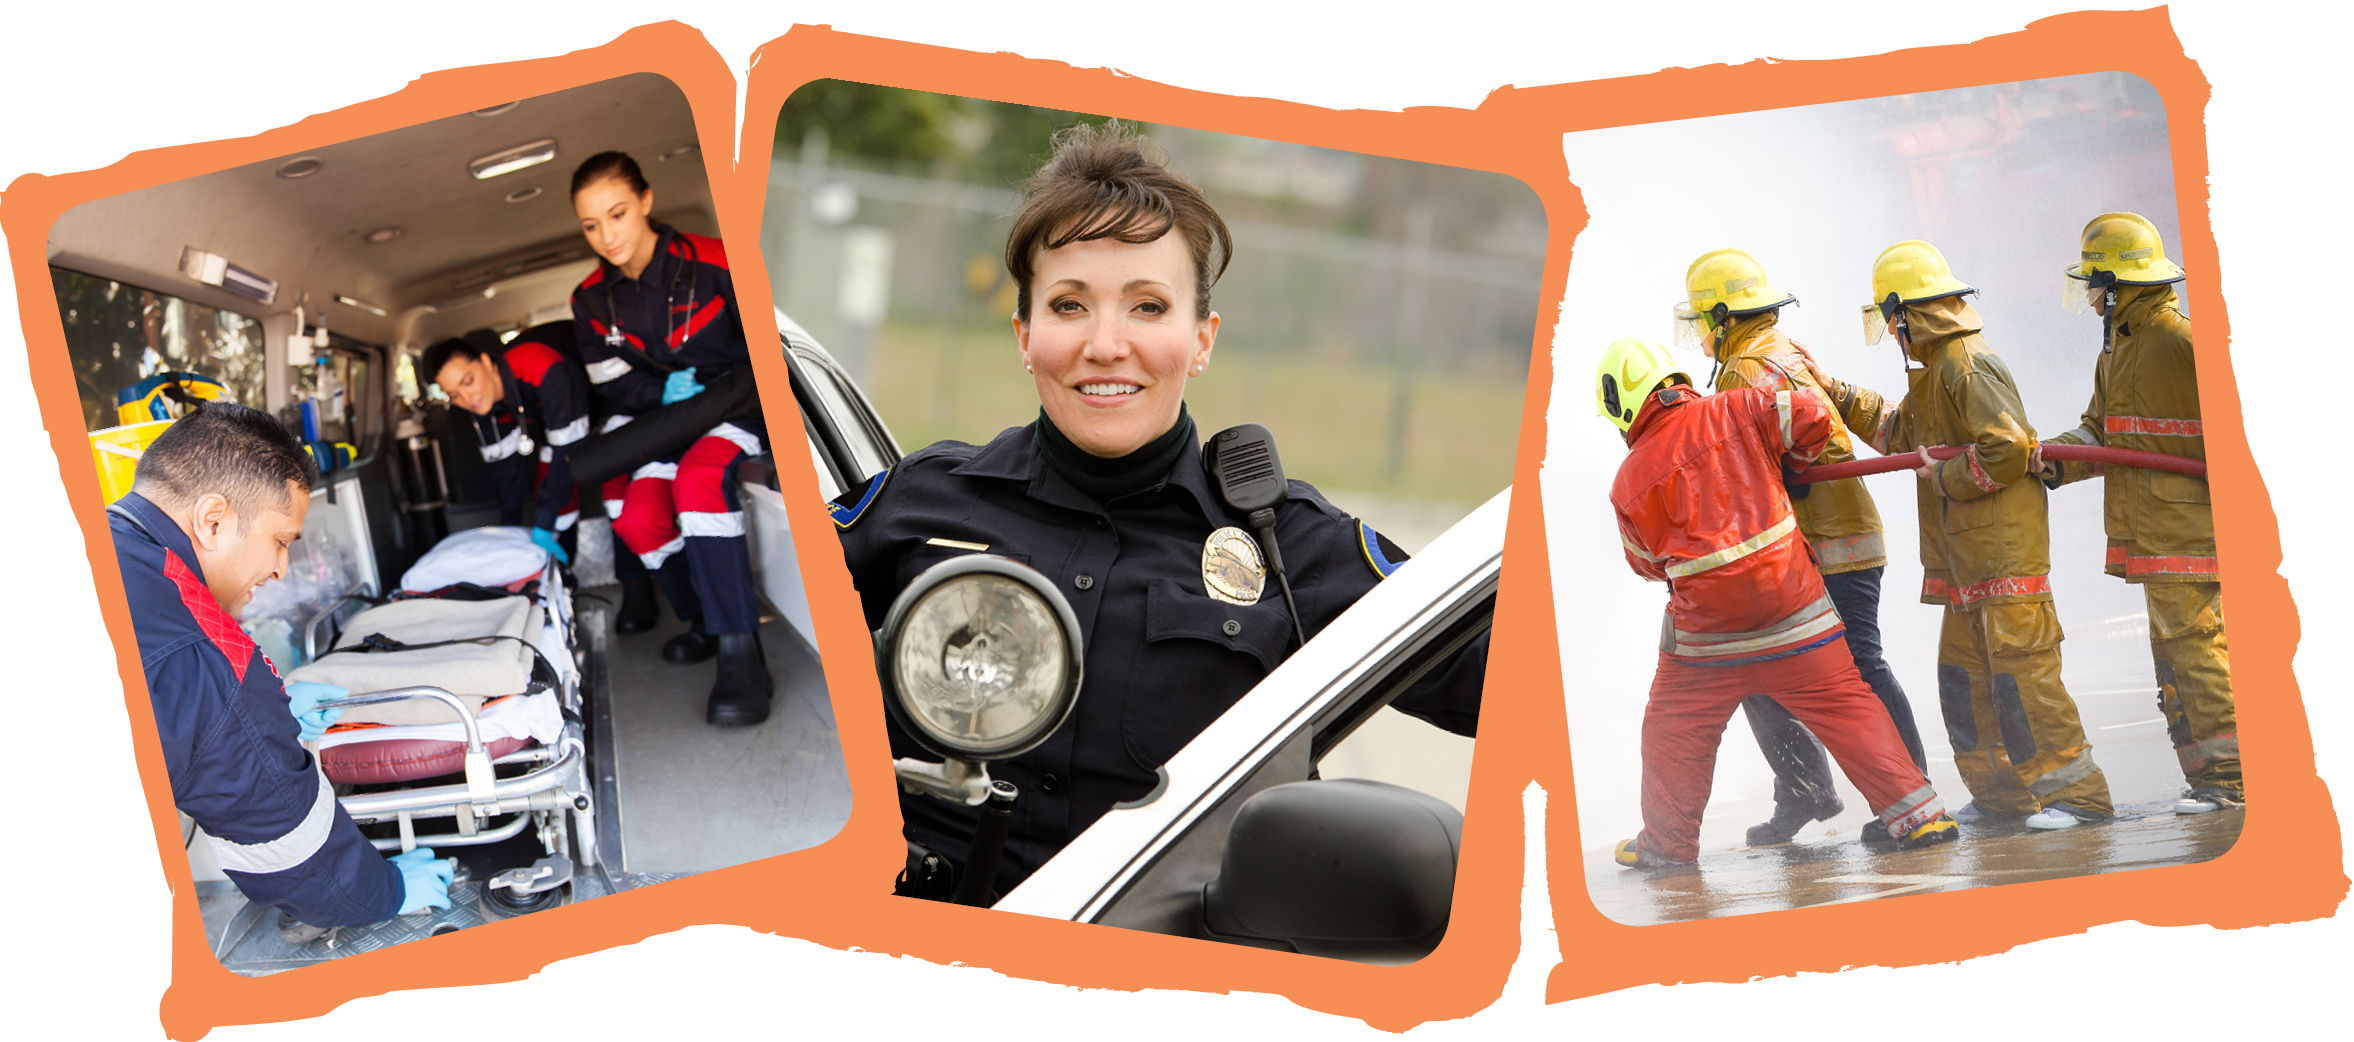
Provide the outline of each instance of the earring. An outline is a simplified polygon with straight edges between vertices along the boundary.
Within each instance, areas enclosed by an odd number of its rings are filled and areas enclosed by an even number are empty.
[[[1028,364],[1024,364],[1025,372],[1033,372],[1032,366]]]

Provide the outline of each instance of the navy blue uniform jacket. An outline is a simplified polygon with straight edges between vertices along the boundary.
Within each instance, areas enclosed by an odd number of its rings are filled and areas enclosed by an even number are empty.
[[[698,369],[698,381],[706,381],[732,366],[748,364],[748,348],[723,245],[719,239],[682,233],[663,224],[651,263],[633,280],[606,259],[572,293],[576,345],[594,387],[621,414],[635,415],[660,406],[667,374],[636,364],[629,353],[611,346],[605,338],[617,330],[624,342],[658,363]]]
[[[399,872],[359,833],[298,736],[299,730],[275,668],[211,595],[199,570],[189,537],[161,510],[134,492],[110,509],[109,519],[175,804],[207,833],[222,869],[251,901],[284,909],[303,923],[323,927],[373,923],[393,917],[404,903],[405,887]]]
[[[1204,472],[1200,445],[1189,438],[1167,481],[1103,505],[1072,485],[1041,456],[1034,424],[1004,432],[985,446],[941,441],[838,499],[833,513],[870,630],[879,628],[894,598],[915,576],[949,556],[977,551],[930,542],[939,539],[979,545],[1041,571],[1069,598],[1085,640],[1084,684],[1073,715],[1053,736],[1027,754],[990,764],[990,774],[1021,789],[996,888],[1005,894],[1113,806],[1143,797],[1157,785],[1157,769],[1287,658],[1295,643],[1288,611],[1272,578],[1258,603],[1241,607],[1211,599],[1202,580],[1203,546],[1215,528],[1246,525],[1217,499]],[[1275,528],[1305,630],[1311,638],[1405,560],[1405,554],[1302,482],[1292,481]],[[1474,733],[1487,656],[1484,635],[1393,703],[1394,707],[1464,736]],[[976,810],[925,795],[901,795],[906,837],[962,865],[977,818]],[[893,756],[937,760],[893,723]]]

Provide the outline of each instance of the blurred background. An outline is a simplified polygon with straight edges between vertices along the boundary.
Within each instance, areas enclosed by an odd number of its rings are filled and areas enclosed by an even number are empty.
[[[1568,134],[1563,141],[1569,174],[1592,218],[1575,243],[1554,353],[1562,378],[1554,388],[1545,484],[1584,848],[1603,848],[1639,830],[1637,731],[1652,674],[1662,588],[1637,580],[1622,563],[1605,489],[1625,451],[1615,429],[1595,416],[1590,375],[1605,344],[1635,335],[1671,344],[1670,308],[1683,299],[1683,272],[1703,252],[1728,245],[1754,253],[1775,284],[1800,299],[1779,324],[1839,377],[1900,397],[1906,380],[1894,339],[1866,348],[1858,313],[1869,300],[1869,267],[1883,247],[1914,237],[1934,243],[1976,295],[1987,344],[2010,366],[2035,431],[2048,437],[2075,427],[2091,393],[2101,320],[2061,309],[2062,269],[2076,261],[2080,228],[2103,211],[2132,210],[2153,220],[2173,257],[2180,237],[2165,113],[2154,89],[2130,73],[2100,73]],[[2181,780],[2158,718],[2141,591],[2104,573],[2100,483],[2085,482],[2050,493],[2052,585],[2065,632],[2064,672],[2121,808],[2175,797]],[[1904,474],[1867,478],[1885,525],[1890,556],[1880,610],[1887,656],[1905,687],[1931,756],[1930,778],[1952,807],[1967,801],[1939,716],[1934,655],[1942,609],[1921,604],[1915,486]],[[1770,775],[1738,713],[1723,740],[1703,850],[1741,843],[1741,830],[1771,815]],[[1704,382],[1713,362],[1691,351],[1680,358]],[[1863,801],[1843,783],[1851,819]]]
[[[1274,432],[1286,470],[1413,552],[1510,483],[1539,304],[1547,225],[1533,190],[1503,175],[1145,123],[1138,128],[1205,192],[1233,232],[1236,252],[1211,301],[1223,320],[1210,373],[1188,385],[1188,405],[1203,436],[1239,422],[1262,422]],[[947,438],[979,444],[1038,415],[1036,391],[1021,367],[1010,324],[1015,297],[1001,258],[1022,182],[1048,157],[1055,129],[1102,116],[822,79],[796,90],[781,111],[761,241],[777,305],[819,340],[867,391],[905,449]],[[1398,752],[1397,760],[1438,763],[1445,777],[1390,778],[1461,805],[1469,745]],[[1405,732],[1437,730],[1386,712]]]

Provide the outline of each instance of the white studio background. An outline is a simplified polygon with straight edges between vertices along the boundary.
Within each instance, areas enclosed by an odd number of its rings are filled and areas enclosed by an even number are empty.
[[[756,47],[796,22],[978,51],[1007,50],[1199,89],[1340,107],[1475,106],[1491,88],[1634,75],[1673,65],[1853,56],[1999,35],[2076,4],[2017,2],[1839,9],[1693,1],[1647,10],[1488,3],[1358,6],[1342,17],[1301,5],[1221,3],[1068,9],[944,3],[461,4],[433,0],[348,10],[317,4],[180,5],[34,6],[7,16],[16,59],[0,70],[0,93],[13,99],[0,140],[0,188],[21,175],[101,168],[132,151],[250,134],[392,92],[422,72],[548,55],[604,43],[634,25],[672,18],[700,28],[742,77]],[[83,553],[26,377],[13,278],[0,283],[0,469],[10,491],[11,596],[0,598],[0,641],[15,676],[12,750],[0,772],[21,807],[0,865],[12,942],[0,950],[0,1013],[15,1037],[157,1038],[156,1004],[169,977],[167,901],[141,790],[123,766],[130,732]],[[714,926],[558,963],[527,982],[359,999],[317,1022],[222,1029],[213,1038],[420,1037],[453,1031],[560,1033],[567,1037],[885,1035],[1012,1026],[1032,1035],[1116,1032],[1147,1037],[1282,1033],[1301,1038],[1378,1038],[1359,1022],[1305,1011],[1276,996],[1083,991]],[[1542,875],[1532,875],[1524,909],[1525,952],[1502,1000],[1473,1018],[1415,1031],[1433,1038],[1628,1028],[1673,1034],[1852,1034],[1872,1007],[1928,1038],[1961,1035],[1983,1016],[2007,1023],[2053,1011],[2106,1033],[2330,1023],[2354,933],[2341,919],[2233,932],[2119,924],[1956,965],[1633,990],[1545,1007],[1543,979],[1557,957]],[[2345,467],[2318,470],[2332,408],[2286,350],[2342,287],[2294,275],[2337,270],[2342,131],[2333,122],[2344,15],[2198,0],[2173,8],[2174,28],[2215,89],[2208,113],[2213,219],[2250,437],[2270,485],[2306,636],[2341,633],[2354,616],[2332,592]],[[2297,663],[2323,778],[2347,779],[2354,716],[2340,701],[2354,676],[2342,659],[2307,651]],[[1561,392],[1556,427],[1596,423],[1579,393]],[[1552,885],[1580,885],[1575,865],[1559,865]],[[1583,361],[1562,371],[1583,385]]]

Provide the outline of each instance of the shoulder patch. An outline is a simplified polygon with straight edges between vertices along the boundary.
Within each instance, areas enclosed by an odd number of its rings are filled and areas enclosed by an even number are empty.
[[[723,243],[719,239],[688,233],[681,233],[681,237],[690,241],[695,259],[723,270],[728,270],[729,265]],[[685,257],[687,251],[674,240],[673,252]]]
[[[857,500],[849,504],[833,503],[828,506],[837,530],[848,530],[858,522],[877,497],[892,473],[891,469],[886,469],[873,477]]]
[[[1358,524],[1358,533],[1362,552],[1366,560],[1379,577],[1386,579],[1401,567],[1404,562],[1390,560],[1382,546],[1383,540],[1371,526],[1360,520]]]
[[[519,341],[506,349],[502,354],[516,377],[524,383],[536,386],[542,383],[547,372],[561,361],[561,356],[551,347],[536,341]]]

